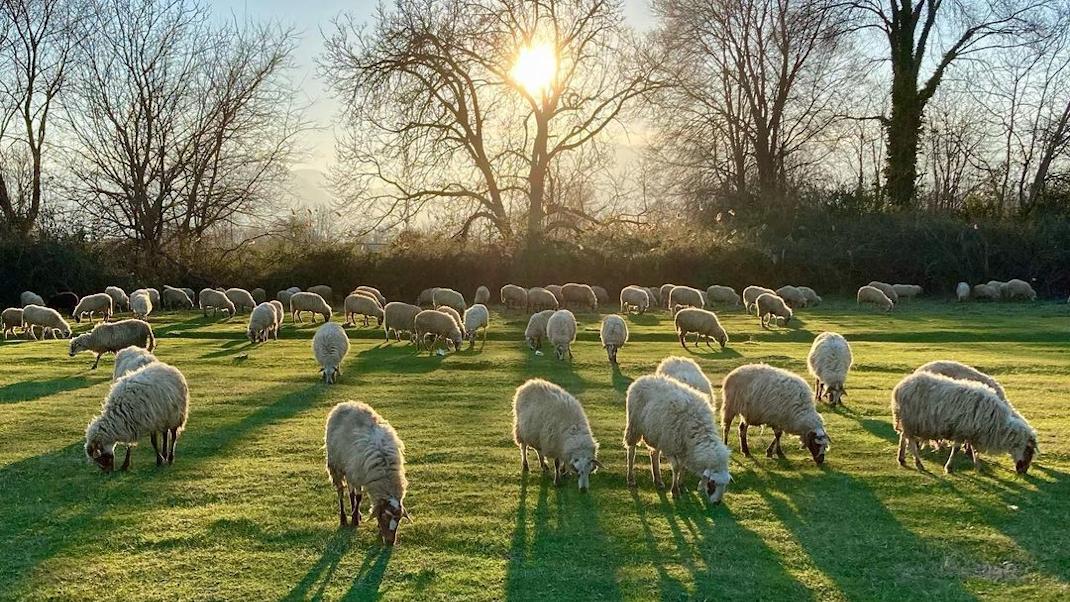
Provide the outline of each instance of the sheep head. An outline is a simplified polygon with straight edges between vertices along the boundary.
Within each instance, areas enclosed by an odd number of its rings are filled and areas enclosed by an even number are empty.
[[[727,490],[731,477],[727,470],[717,471],[710,469],[705,469],[702,474],[699,485],[699,490],[704,493],[711,504],[719,504]]]
[[[114,453],[115,443],[107,446],[100,442],[96,441],[87,441],[85,448],[86,455],[90,458],[105,472],[111,472],[114,468]]]
[[[830,439],[824,430],[819,430],[815,431],[810,431],[800,438],[803,445],[809,450],[816,464],[820,466],[824,462],[826,453],[831,443]]]
[[[401,501],[392,497],[387,499],[377,501],[373,507],[372,513],[376,518],[378,525],[381,539],[385,545],[394,545],[397,540],[397,533],[400,522],[403,518],[412,519],[404,508]]]

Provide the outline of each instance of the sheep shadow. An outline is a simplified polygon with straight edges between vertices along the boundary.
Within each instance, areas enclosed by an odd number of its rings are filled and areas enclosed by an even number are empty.
[[[819,402],[818,407],[819,411],[826,412],[830,412],[855,421],[867,432],[874,436],[893,444],[898,445],[899,439],[899,435],[895,430],[893,425],[890,421],[879,419],[869,418],[864,415],[859,413],[846,405],[832,406]]]
[[[661,321],[657,316],[649,313],[643,314],[628,314],[627,317],[628,322],[635,325],[644,326],[653,326],[658,325]]]
[[[69,376],[43,380],[24,381],[0,386],[0,404],[22,403],[61,393],[88,387],[105,381],[107,378],[90,379],[85,376]]]
[[[524,351],[524,362],[520,372],[523,378],[539,377],[559,385],[575,396],[581,395],[587,389],[587,383],[575,366],[574,361],[556,359],[552,346],[544,344],[542,350],[544,355],[538,356],[525,346]]]
[[[681,348],[691,355],[706,359],[736,359],[744,357],[740,353],[731,346],[727,346],[723,349],[716,347],[711,348],[703,346],[686,346]]]
[[[201,359],[207,359],[223,357],[249,350],[257,346],[257,344],[249,341],[248,339],[243,337],[242,339],[232,339],[220,345],[220,349],[206,353],[200,356]]]
[[[342,599],[347,600],[372,601],[379,599],[380,594],[379,590],[383,580],[388,564],[394,549],[388,545],[383,547],[374,547],[368,550],[360,568],[359,568],[351,586]]]
[[[395,374],[424,374],[432,372],[440,368],[444,359],[451,355],[440,356],[435,353],[429,353],[424,350],[417,350],[415,345],[404,342],[381,342],[376,345],[365,349],[356,354],[355,358],[346,364],[345,369],[361,375],[369,373],[384,372]]]
[[[310,568],[306,574],[291,590],[283,600],[291,601],[313,599],[322,599],[324,591],[331,582],[335,572],[342,559],[349,551],[355,537],[354,532],[348,529],[339,529],[332,533],[324,544],[324,549],[319,560]]]
[[[613,364],[611,368],[610,382],[612,387],[620,393],[625,393],[634,380],[634,378],[624,375],[621,371],[619,365]]]

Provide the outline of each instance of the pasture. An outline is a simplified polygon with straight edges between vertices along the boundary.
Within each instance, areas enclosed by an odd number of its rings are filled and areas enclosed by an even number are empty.
[[[156,468],[148,440],[135,449],[131,471],[105,475],[85,459],[83,433],[109,387],[111,356],[91,372],[92,354],[67,358],[67,341],[7,341],[0,350],[0,599],[137,599],[582,600],[777,599],[808,600],[919,599],[1067,599],[1070,595],[1070,321],[1066,304],[956,304],[942,300],[907,303],[889,315],[859,308],[841,299],[800,313],[791,328],[764,331],[739,309],[718,311],[732,339],[727,349],[682,352],[666,312],[630,317],[631,339],[612,370],[598,342],[598,316],[578,313],[581,331],[572,364],[532,354],[521,341],[527,314],[494,312],[487,344],[442,357],[419,354],[409,344],[385,343],[379,329],[349,328],[352,346],[339,385],[322,385],[309,349],[314,326],[285,324],[279,341],[250,346],[245,336],[245,313],[228,322],[186,312],[153,315],[160,359],[184,371],[191,389],[191,413],[172,468]],[[817,467],[795,440],[785,438],[786,460],[767,460],[762,453],[772,433],[751,430],[755,459],[742,458],[734,433],[731,439],[733,482],[722,505],[710,508],[691,489],[678,501],[652,486],[644,453],[637,469],[638,488],[625,485],[624,393],[631,379],[650,372],[667,354],[693,354],[714,383],[739,364],[763,361],[806,375],[805,358],[813,337],[824,330],[837,330],[851,341],[855,360],[843,409],[821,408],[833,442],[825,466]],[[981,472],[960,455],[956,474],[942,475],[943,454],[924,452],[929,474],[896,466],[889,393],[901,376],[938,357],[964,361],[998,378],[1039,435],[1040,453],[1028,476],[1016,476],[1009,456],[985,456]],[[338,527],[334,493],[323,468],[323,426],[329,408],[346,398],[367,401],[392,423],[405,442],[410,487],[406,502],[415,522],[402,524],[395,549],[380,547],[373,521],[355,531]],[[511,434],[510,398],[516,385],[536,375],[558,383],[578,397],[589,415],[606,469],[592,476],[590,493],[581,495],[571,477],[559,489],[537,471],[524,476]]]

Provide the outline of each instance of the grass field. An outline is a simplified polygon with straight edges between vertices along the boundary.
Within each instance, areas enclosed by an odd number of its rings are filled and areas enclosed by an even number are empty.
[[[360,599],[416,600],[885,599],[1067,599],[1070,595],[1070,311],[1065,304],[956,304],[941,301],[917,302],[888,315],[862,311],[844,300],[804,311],[793,328],[762,332],[754,318],[732,310],[720,314],[732,340],[725,351],[691,351],[715,383],[739,364],[762,361],[803,373],[811,338],[823,330],[837,330],[852,342],[855,360],[844,409],[823,411],[833,443],[825,465],[817,468],[797,443],[785,444],[786,461],[732,456],[733,485],[721,506],[708,508],[692,490],[676,502],[640,472],[636,490],[624,484],[624,391],[633,378],[650,372],[664,356],[681,353],[666,313],[631,318],[632,340],[620,353],[620,371],[611,370],[597,341],[598,317],[580,314],[581,332],[572,364],[532,355],[520,341],[527,316],[494,314],[487,345],[444,357],[416,355],[408,344],[384,344],[379,330],[355,329],[340,385],[321,385],[309,348],[314,327],[285,325],[281,340],[252,347],[244,337],[244,316],[223,323],[191,313],[154,316],[159,357],[184,371],[191,387],[191,412],[173,467],[157,469],[148,440],[135,450],[131,471],[106,475],[85,460],[83,433],[109,387],[111,357],[90,372],[91,354],[67,358],[67,341],[2,343],[0,353],[0,599]],[[956,474],[941,474],[942,456],[925,455],[931,475],[897,467],[889,407],[891,387],[915,366],[938,357],[962,360],[996,376],[1039,434],[1040,454],[1027,477],[1016,476],[1009,456],[987,456],[980,472],[960,456]],[[410,490],[405,502],[416,522],[402,525],[397,548],[382,548],[372,521],[357,531],[338,528],[334,493],[323,468],[322,432],[328,409],[346,398],[369,402],[392,423],[406,443]],[[572,478],[559,489],[537,472],[522,477],[510,431],[513,388],[534,375],[559,383],[582,400],[591,421],[606,469],[592,476],[590,494],[579,493]],[[772,435],[752,433],[751,446],[761,451]]]

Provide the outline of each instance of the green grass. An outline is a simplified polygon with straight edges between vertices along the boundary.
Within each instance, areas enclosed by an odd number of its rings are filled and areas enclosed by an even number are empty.
[[[377,331],[356,328],[340,385],[321,385],[309,347],[314,327],[286,325],[282,340],[253,347],[244,340],[244,321],[217,322],[192,313],[154,316],[160,358],[185,372],[192,394],[190,418],[173,467],[157,469],[147,440],[135,451],[132,471],[105,475],[87,462],[82,451],[84,429],[108,389],[112,360],[90,372],[91,354],[67,358],[65,341],[0,343],[0,599],[385,599],[396,600],[609,599],[1066,599],[1070,594],[1070,323],[1066,304],[956,304],[932,301],[908,305],[887,316],[838,301],[803,313],[794,328],[762,332],[754,318],[730,310],[721,313],[732,340],[727,351],[691,350],[714,382],[742,363],[762,361],[805,373],[805,356],[814,334],[835,329],[851,340],[856,361],[844,410],[822,409],[834,442],[825,467],[816,467],[793,442],[784,461],[732,457],[733,484],[722,506],[709,508],[691,491],[678,501],[653,488],[646,471],[633,491],[624,484],[624,389],[667,355],[681,353],[665,313],[632,319],[632,342],[620,352],[620,371],[611,370],[598,344],[596,315],[583,315],[573,364],[531,355],[520,341],[525,315],[494,316],[487,346],[442,357],[417,356],[407,344],[384,344]],[[936,358],[956,358],[995,375],[1039,433],[1040,454],[1028,477],[1016,476],[1009,456],[988,456],[978,472],[962,457],[953,476],[940,474],[941,456],[926,454],[931,475],[897,467],[887,399],[894,384],[917,365]],[[410,490],[406,503],[416,522],[403,525],[396,549],[381,548],[372,522],[355,531],[338,529],[334,494],[323,469],[322,430],[328,409],[345,398],[368,401],[392,423],[406,443]],[[593,476],[591,493],[579,494],[572,479],[559,489],[538,473],[522,476],[509,427],[513,388],[534,375],[559,383],[584,402],[607,469]],[[753,432],[752,447],[763,450],[771,432]]]

